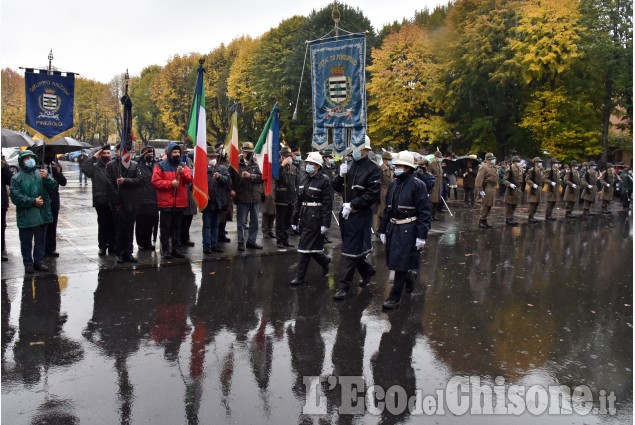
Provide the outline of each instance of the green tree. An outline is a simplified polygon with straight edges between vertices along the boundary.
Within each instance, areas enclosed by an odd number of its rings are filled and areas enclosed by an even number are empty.
[[[161,72],[161,67],[157,65],[152,65],[143,69],[140,76],[132,79],[130,83],[129,92],[133,105],[133,115],[135,126],[135,138],[146,144],[148,140],[165,137],[165,127],[161,118],[161,112],[156,103],[152,98],[153,85]]]

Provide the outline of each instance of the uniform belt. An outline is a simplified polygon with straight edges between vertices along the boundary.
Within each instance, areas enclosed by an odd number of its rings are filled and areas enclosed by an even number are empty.
[[[413,216],[414,217],[410,217],[403,219],[399,219],[391,218],[390,221],[391,223],[399,225],[409,223],[414,221],[418,218]]]
[[[302,205],[305,206],[314,207],[318,206],[322,206],[322,203],[314,202],[303,202]]]

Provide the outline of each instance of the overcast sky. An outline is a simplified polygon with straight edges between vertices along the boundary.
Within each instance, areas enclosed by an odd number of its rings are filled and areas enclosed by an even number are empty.
[[[329,1],[276,0],[265,1],[143,0],[112,0],[101,2],[86,0],[1,0],[0,7],[1,49],[0,54],[2,68],[10,68],[17,71],[19,67],[46,67],[48,52],[53,49],[53,66],[65,71],[76,72],[87,78],[105,82],[128,68],[131,75],[138,75],[143,68],[153,64],[164,65],[171,55],[192,53],[207,53],[218,46],[244,34],[256,37],[275,27],[283,20],[296,15],[306,16],[314,9],[318,9],[333,3]],[[415,11],[428,7],[431,11],[437,4],[447,4],[447,0],[348,0],[345,4],[360,8],[376,30],[381,29],[384,24],[414,16]],[[346,22],[340,22],[340,26],[346,30]]]

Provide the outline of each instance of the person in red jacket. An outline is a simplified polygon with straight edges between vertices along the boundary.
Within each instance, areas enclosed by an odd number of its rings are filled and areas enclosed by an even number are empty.
[[[186,257],[177,250],[179,245],[181,224],[183,213],[188,204],[187,185],[193,181],[190,168],[181,162],[181,149],[177,143],[169,143],[166,149],[166,159],[158,163],[154,168],[152,178],[152,183],[157,192],[157,204],[160,214],[160,239],[163,259],[168,259],[172,257],[181,258]],[[172,243],[170,250],[170,239]]]

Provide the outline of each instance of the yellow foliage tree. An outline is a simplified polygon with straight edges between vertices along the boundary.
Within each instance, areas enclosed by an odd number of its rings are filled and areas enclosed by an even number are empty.
[[[23,129],[25,124],[25,84],[24,77],[9,68],[6,68],[1,70],[1,113],[2,127],[12,129],[18,131]]]

